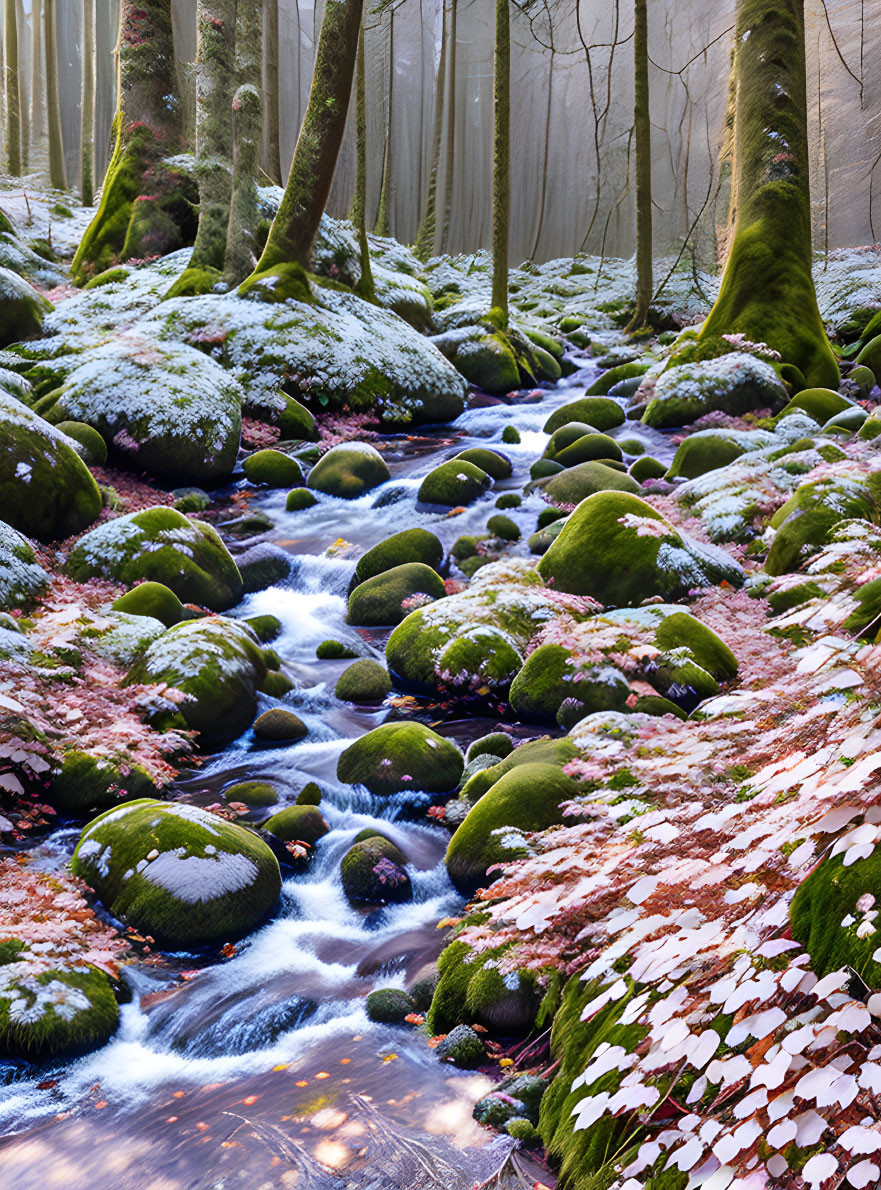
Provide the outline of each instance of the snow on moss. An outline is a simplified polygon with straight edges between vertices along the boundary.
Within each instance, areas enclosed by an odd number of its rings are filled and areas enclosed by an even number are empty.
[[[39,595],[46,587],[49,580],[46,572],[37,562],[33,549],[25,538],[0,519],[0,609],[9,609],[20,606]]]
[[[185,904],[195,904],[212,900],[223,895],[246,889],[257,879],[259,872],[257,865],[245,855],[215,850],[209,843],[202,856],[190,854],[183,846],[164,851],[151,861],[142,860],[137,868],[144,880],[166,891]]]

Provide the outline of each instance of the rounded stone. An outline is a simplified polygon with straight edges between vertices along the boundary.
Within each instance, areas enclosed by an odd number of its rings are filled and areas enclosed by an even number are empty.
[[[482,469],[467,461],[459,461],[454,459],[437,466],[424,478],[417,494],[417,499],[420,503],[452,506],[467,505],[483,493],[492,483],[491,477]]]
[[[273,708],[261,714],[255,721],[253,725],[253,732],[257,739],[264,742],[295,742],[305,737],[308,733],[308,728],[296,714],[283,708]]]
[[[352,625],[377,627],[398,625],[414,607],[443,598],[446,594],[444,582],[434,570],[421,563],[407,563],[392,568],[361,583],[352,591],[348,601],[347,622]]]
[[[456,745],[423,725],[415,722],[387,723],[367,733],[342,752],[337,764],[337,776],[340,781],[350,784],[363,784],[373,794],[387,796],[406,790],[418,790],[430,793],[444,793],[456,788],[464,768],[464,758]]]
[[[281,451],[273,449],[265,449],[257,451],[246,458],[242,465],[245,476],[252,484],[264,484],[273,487],[288,487],[301,484],[303,480],[302,470],[297,460]]]
[[[366,443],[346,443],[334,447],[325,454],[310,471],[307,481],[309,487],[329,495],[350,499],[357,498],[388,480],[391,476],[386,462],[375,448]]]
[[[363,658],[356,661],[340,675],[335,688],[335,696],[342,700],[357,703],[375,703],[383,701],[393,688],[387,669],[372,658]]]

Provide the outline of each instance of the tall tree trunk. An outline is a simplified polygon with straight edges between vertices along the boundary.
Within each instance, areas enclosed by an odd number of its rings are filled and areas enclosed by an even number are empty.
[[[95,20],[94,0],[82,0],[83,6],[81,139],[81,199],[83,206],[91,206],[94,198],[94,119],[95,97]]]
[[[95,175],[96,181],[104,179],[110,155],[110,136],[117,78],[115,49],[119,26],[113,21],[110,7],[99,4],[96,13],[96,56]]]
[[[263,75],[262,86],[264,115],[263,119],[261,157],[262,167],[267,176],[276,184],[280,184],[282,180],[280,156],[279,93],[279,0],[263,0]]]
[[[16,0],[17,27],[19,32],[18,47],[18,72],[19,90],[21,165],[23,175],[29,171],[29,152],[31,144],[29,78],[24,47],[28,28],[22,0]]]
[[[282,300],[290,295],[308,300],[311,294],[307,274],[314,238],[327,201],[346,122],[354,71],[363,5],[363,0],[332,0],[326,7],[319,40],[309,101],[298,139],[283,200],[271,227],[265,248],[253,274],[243,285],[241,292],[246,292],[265,279],[263,274],[274,273],[269,284],[260,285],[260,295],[270,300]]]
[[[449,65],[447,89],[447,137],[445,159],[444,195],[442,229],[440,240],[441,251],[449,252],[453,197],[455,149],[456,93],[457,37],[457,0],[450,0]]]
[[[32,30],[33,34],[31,84],[31,128],[32,144],[37,145],[44,135],[46,128],[44,97],[43,50],[43,25],[41,0],[32,0]]]
[[[5,28],[4,41],[5,63],[5,84],[8,170],[11,176],[22,176],[21,112],[18,59],[18,37],[16,0],[5,0]]]
[[[161,255],[193,241],[194,228],[192,187],[184,172],[163,162],[183,148],[183,121],[178,93],[171,16],[171,0],[122,0],[120,14],[118,107],[114,123],[116,141],[98,210],[81,242],[72,265],[73,280],[79,284],[121,260]],[[48,11],[55,0],[45,0]]]
[[[807,119],[805,33],[803,0],[738,0],[736,35],[736,90],[734,172],[737,206],[736,225],[719,295],[701,333],[699,347],[707,354],[716,354],[723,334],[741,333],[751,340],[764,342],[781,354],[784,365],[799,370],[790,377],[813,386],[837,388],[840,373],[823,328],[812,279],[812,250]]]
[[[196,171],[199,183],[199,222],[192,255],[187,268],[169,290],[168,297],[205,293],[217,283],[224,267],[233,179],[233,99],[236,83],[236,0],[199,0],[197,11],[198,44],[195,71],[196,119]]]
[[[257,260],[256,231],[259,219],[257,176],[262,124],[261,65],[263,46],[260,23],[254,20],[250,9],[250,0],[236,0],[236,72],[238,83],[233,99],[233,183],[230,204],[223,275],[224,281],[231,286],[237,285],[252,272]]]
[[[648,59],[647,0],[635,0],[634,53],[634,122],[636,169],[636,262],[637,276],[634,314],[627,329],[632,332],[645,325],[653,292],[652,197],[651,166],[651,131]]]
[[[66,189],[67,181],[61,125],[56,29],[56,0],[43,0],[45,57],[46,83],[46,112],[48,131],[49,169],[51,187],[58,189]]]
[[[549,19],[548,23],[549,29],[550,52],[545,115],[544,142],[538,224],[531,254],[531,259],[535,260],[539,251],[539,246],[544,226],[546,211],[548,169],[550,145],[550,136],[553,105],[553,85],[555,70],[555,48],[553,30],[553,23],[546,1],[545,6]]]
[[[441,41],[435,92],[435,107],[432,146],[432,155],[424,208],[417,233],[414,248],[417,258],[424,262],[428,260],[434,250],[437,217],[437,185],[443,134],[444,96],[447,44],[446,2],[442,9]]]
[[[395,44],[394,25],[395,11],[393,7],[390,11],[389,36],[389,75],[387,91],[387,118],[380,194],[374,231],[381,236],[388,236],[392,235],[391,216],[392,192],[392,163],[393,117],[395,64]]]
[[[358,294],[367,301],[375,301],[375,290],[369,251],[366,222],[367,166],[367,122],[365,44],[363,22],[359,34],[356,76],[356,138],[357,160],[355,192],[350,217],[358,232],[361,273],[357,287]]]
[[[506,328],[508,320],[508,255],[510,199],[510,19],[509,0],[496,0],[496,12],[494,80],[493,191],[492,230],[493,270],[491,312],[493,321]]]

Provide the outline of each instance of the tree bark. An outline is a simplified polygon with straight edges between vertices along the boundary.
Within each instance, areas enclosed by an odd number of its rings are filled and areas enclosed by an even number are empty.
[[[83,206],[91,206],[94,198],[94,121],[95,99],[95,17],[94,0],[82,0],[83,6],[81,141],[81,199]]]
[[[263,42],[260,25],[249,11],[249,0],[236,0],[236,73],[238,84],[232,103],[233,127],[233,183],[230,203],[223,276],[225,282],[231,286],[237,285],[252,272],[257,260],[256,239],[259,211],[257,187],[257,175],[262,126],[261,65]]]
[[[5,0],[5,30],[4,34],[7,153],[8,172],[13,176],[22,176],[21,111],[18,60],[18,34],[16,4],[15,0]]]
[[[185,172],[164,164],[164,159],[182,151],[184,141],[182,113],[177,84],[171,17],[171,0],[121,0],[118,57],[118,103],[114,126],[116,141],[98,210],[83,238],[71,268],[77,285],[121,260],[162,255],[192,241],[195,230],[193,210],[195,196]],[[55,0],[45,0],[48,12]]]
[[[261,157],[263,170],[274,183],[281,184],[282,176],[280,157],[279,83],[279,0],[264,0],[263,17],[263,80],[262,84],[264,116],[263,121]]]
[[[46,85],[46,114],[48,131],[50,185],[57,189],[66,189],[67,182],[61,126],[56,33],[56,0],[43,0]]]
[[[313,241],[325,208],[345,127],[352,84],[364,0],[328,0],[321,28],[309,101],[298,139],[283,200],[271,227],[265,248],[253,274],[243,285],[242,292],[248,292],[264,275],[274,270],[275,282],[261,287],[262,295],[277,301],[293,295],[308,299],[310,292],[306,275],[310,260]]]
[[[457,0],[450,0],[449,65],[447,92],[447,138],[445,159],[444,195],[442,229],[440,243],[441,251],[449,252],[452,211],[455,155],[456,85],[457,44]]]
[[[392,233],[391,207],[392,203],[392,175],[393,117],[395,61],[395,42],[394,25],[395,11],[393,7],[390,11],[389,26],[389,75],[387,91],[387,113],[386,134],[384,146],[382,174],[378,207],[374,230],[377,235],[389,237]]]
[[[18,75],[19,89],[21,165],[23,174],[27,174],[29,167],[29,154],[31,142],[30,118],[29,76],[24,46],[26,42],[26,32],[28,27],[22,0],[16,0],[17,25],[19,33],[18,52]]]
[[[375,301],[375,290],[369,251],[366,222],[367,160],[367,130],[365,40],[362,21],[359,38],[356,74],[356,134],[357,162],[355,191],[350,217],[357,230],[359,243],[361,273],[356,290],[364,300]]]
[[[813,284],[806,87],[804,0],[738,0],[736,34],[736,90],[733,174],[737,206],[736,225],[719,295],[702,331],[698,345],[704,354],[717,354],[722,334],[741,333],[751,340],[765,343],[781,354],[784,375],[802,385],[837,388],[840,373],[823,328]]]
[[[427,184],[425,204],[416,237],[414,248],[417,258],[424,262],[428,260],[434,250],[437,216],[437,184],[443,136],[444,97],[447,45],[446,2],[442,10],[441,42],[435,93],[435,106],[431,165]]]
[[[117,74],[115,51],[118,28],[113,20],[111,11],[103,5],[97,6],[96,19],[96,86],[95,141],[95,181],[103,180],[111,153],[110,135],[112,123],[112,112],[115,105]]]
[[[32,143],[37,144],[45,134],[46,126],[44,100],[43,45],[43,24],[41,0],[32,0],[32,29],[33,33],[31,87],[31,129]]]
[[[636,166],[636,267],[637,275],[634,313],[627,329],[632,332],[645,325],[653,292],[653,275],[651,149],[651,131],[648,59],[647,0],[635,0],[634,51],[634,131]]]
[[[493,198],[492,221],[493,276],[492,283],[491,317],[503,328],[508,324],[508,256],[510,196],[510,19],[509,0],[496,0],[496,16],[494,74]]]

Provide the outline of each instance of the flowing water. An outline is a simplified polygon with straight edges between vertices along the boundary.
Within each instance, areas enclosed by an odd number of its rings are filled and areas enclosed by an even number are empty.
[[[308,873],[286,878],[279,907],[267,924],[238,944],[231,957],[180,955],[125,970],[131,998],[122,1008],[119,1031],[104,1048],[62,1066],[0,1069],[0,1184],[4,1189],[95,1186],[104,1190],[251,1187],[467,1188],[488,1178],[510,1150],[511,1141],[491,1138],[470,1119],[473,1102],[491,1086],[489,1078],[441,1066],[421,1030],[374,1025],[365,1015],[364,998],[374,987],[406,984],[437,957],[444,936],[435,923],[462,907],[443,867],[448,832],[413,818],[419,795],[384,802],[335,780],[337,756],[347,745],[387,718],[389,708],[356,708],[333,697],[337,677],[351,661],[316,661],[316,645],[327,637],[349,642],[381,658],[387,631],[357,631],[345,624],[346,595],[357,555],[401,529],[421,525],[436,533],[447,549],[461,533],[482,533],[501,490],[521,491],[548,438],[540,429],[554,407],[581,396],[596,375],[596,366],[581,359],[578,371],[551,388],[500,402],[476,401],[452,426],[389,437],[381,444],[393,478],[355,502],[325,497],[311,509],[287,514],[284,492],[255,493],[249,508],[267,513],[275,527],[260,538],[282,545],[293,557],[292,575],[283,584],[247,597],[232,616],[276,615],[283,631],[273,645],[298,687],[283,701],[305,721],[310,734],[294,746],[261,747],[249,732],[176,786],[173,796],[203,804],[214,802],[226,786],[243,779],[268,779],[282,790],[281,804],[292,803],[306,781],[319,780],[329,833],[318,842]],[[378,825],[409,857],[413,901],[368,912],[352,908],[342,893],[338,864],[358,831]],[[461,449],[495,445],[512,459],[514,473],[457,516],[416,508],[416,491],[426,471]],[[69,859],[79,832],[64,828],[36,846],[35,862],[51,868]],[[477,717],[432,725],[464,746],[497,725],[496,719]],[[543,503],[534,495],[507,512],[527,538]],[[657,456],[670,457],[669,443],[639,426]],[[506,425],[519,429],[519,445],[500,443]]]

